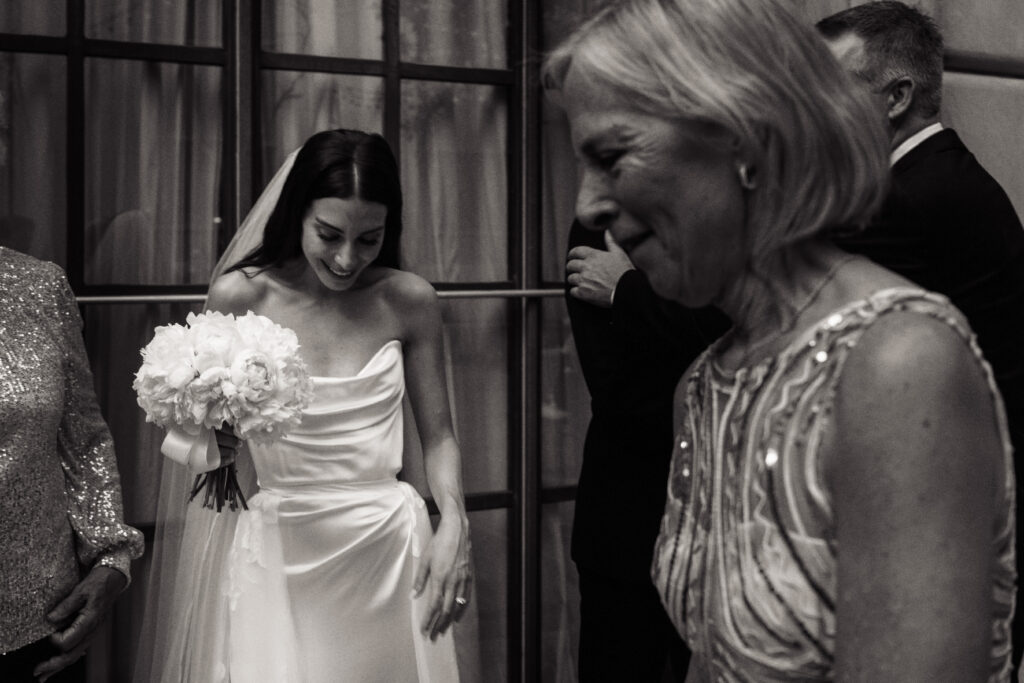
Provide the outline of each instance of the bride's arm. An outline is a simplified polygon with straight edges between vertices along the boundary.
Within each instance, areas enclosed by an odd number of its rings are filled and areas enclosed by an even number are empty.
[[[243,315],[254,307],[259,295],[259,284],[256,278],[247,277],[241,270],[235,270],[221,275],[210,285],[203,310],[228,314]],[[216,441],[221,457],[220,466],[227,465],[235,461],[241,442],[230,426],[215,429]]]
[[[453,431],[444,368],[440,307],[436,293],[428,283],[417,276],[403,272],[398,279],[399,307],[405,329],[403,349],[407,387],[420,437],[428,486],[441,514],[441,519],[435,535],[422,556],[414,586],[417,596],[427,587],[428,609],[422,627],[432,638],[445,631],[452,622],[460,617],[469,595],[471,578],[469,555],[470,546],[461,477],[461,460],[459,447]]]

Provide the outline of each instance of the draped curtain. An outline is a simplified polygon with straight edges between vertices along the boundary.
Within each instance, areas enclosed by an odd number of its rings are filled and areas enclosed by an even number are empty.
[[[53,56],[18,53],[0,53],[0,244],[66,265],[66,240],[63,228],[66,222],[63,169],[65,165],[66,147],[63,137],[52,135],[51,131],[64,129],[66,117],[66,79],[62,59]],[[0,12],[12,13],[15,7],[0,4]]]

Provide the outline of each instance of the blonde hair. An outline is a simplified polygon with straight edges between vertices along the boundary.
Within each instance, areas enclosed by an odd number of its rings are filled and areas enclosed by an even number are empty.
[[[854,86],[811,25],[805,25],[778,0],[629,0],[606,8],[575,31],[544,63],[545,86],[560,90],[570,68],[604,86],[627,107],[670,120],[680,119],[710,123],[738,142],[739,149],[753,156],[757,185],[747,205],[748,250],[755,258],[831,229],[848,229],[865,225],[877,209],[887,190],[889,141],[881,118],[861,88]]]

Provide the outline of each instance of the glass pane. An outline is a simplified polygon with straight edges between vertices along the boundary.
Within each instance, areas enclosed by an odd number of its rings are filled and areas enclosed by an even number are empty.
[[[1024,159],[1021,155],[1019,144],[1012,144],[1024,139],[1024,80],[951,73],[944,75],[943,119],[949,125],[955,128],[965,144],[1008,194],[1019,215],[1024,221]]]
[[[66,12],[67,0],[43,0],[21,1],[6,0],[0,3],[0,33],[47,35],[64,35],[66,31]]]
[[[573,683],[578,680],[577,659],[579,640],[579,595],[577,570],[570,557],[570,542],[575,503],[570,502],[543,505],[541,515],[541,680],[545,683]]]
[[[571,146],[567,121],[563,109],[545,96],[542,100],[541,156],[542,172],[542,233],[540,238],[542,277],[546,283],[563,283],[566,250],[570,226],[575,215],[575,207],[578,184],[576,160]]]
[[[501,281],[508,278],[507,94],[505,89],[497,87],[420,81],[402,82],[401,162],[404,198],[403,243],[405,266],[434,282]]]
[[[335,0],[262,0],[263,26],[263,49],[272,52],[306,54],[379,60],[383,58],[383,31],[382,8],[380,0],[360,0],[356,2],[339,2]]]
[[[509,301],[502,299],[449,299],[442,301],[445,364],[455,433],[460,446],[465,492],[470,493],[508,489],[509,395],[508,362],[508,329]],[[407,431],[402,479],[411,482],[425,496],[429,495],[423,468],[422,451],[412,429]],[[412,426],[414,422],[407,400],[406,424]]]
[[[164,0],[105,0],[86,2],[85,31],[87,37],[110,40],[197,46],[220,46],[222,42],[222,0],[183,0],[175,3]]]
[[[91,304],[84,307],[85,337],[94,375],[94,381],[101,409],[109,424],[116,448],[121,476],[126,520],[137,524],[152,524],[155,520],[160,474],[163,458],[159,450],[164,434],[163,430],[145,421],[145,414],[138,406],[132,384],[135,373],[141,364],[139,350],[151,341],[156,326],[184,322],[188,312],[201,310],[201,304],[153,304],[149,305],[119,304],[97,305]]]
[[[500,490],[508,487],[508,466],[509,416],[512,409],[509,403],[509,371],[508,322],[511,303],[504,299],[457,299],[443,301],[443,312],[446,362],[453,405],[453,419],[463,458],[466,491]]]
[[[505,683],[508,679],[507,622],[508,618],[508,559],[509,527],[507,510],[488,510],[468,513],[472,551],[474,584],[470,607],[476,604],[476,611],[468,608],[462,620],[456,624],[454,632],[460,672],[460,680],[464,683]]]
[[[206,283],[215,262],[221,198],[222,115],[221,68],[120,60],[90,59],[86,61],[86,106],[85,273],[87,283],[166,284]]]
[[[318,131],[340,127],[381,133],[383,126],[383,79],[377,77],[267,70],[263,74],[262,128],[263,132],[262,169],[265,183],[270,179],[288,154],[298,148],[312,135]]]
[[[573,486],[577,483],[582,462],[583,446],[590,415],[590,397],[580,366],[564,301],[560,298],[543,299],[542,309],[543,327],[541,367],[541,427],[542,449],[541,453],[542,483],[544,487]]]
[[[508,22],[507,0],[403,0],[400,4],[400,38],[401,60],[411,62],[463,67],[506,68],[508,64],[506,41]]]
[[[1024,4],[1018,0],[957,0],[957,2],[935,2],[934,15],[944,35],[947,49],[1009,57],[1019,59],[1024,53]]]
[[[66,266],[66,115],[66,68],[65,57],[15,53],[0,53],[0,244]]]
[[[541,190],[542,214],[541,255],[541,270],[543,281],[560,285],[564,276],[564,259],[569,229],[573,219],[577,187],[576,161],[571,147],[567,123],[562,108],[546,96],[541,98],[542,113],[541,142],[542,185]],[[541,4],[543,50],[547,52],[554,49],[583,21],[613,0],[555,0]]]

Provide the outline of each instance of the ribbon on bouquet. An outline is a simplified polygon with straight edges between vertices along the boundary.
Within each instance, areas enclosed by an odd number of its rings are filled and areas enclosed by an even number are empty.
[[[189,501],[193,500],[199,493],[205,491],[202,505],[220,512],[226,503],[234,511],[240,503],[243,509],[248,509],[245,497],[238,483],[234,462],[224,465],[222,461],[214,429],[202,428],[197,435],[192,435],[177,427],[172,427],[168,431],[160,450],[168,458],[186,466],[196,477],[191,489]]]
[[[162,454],[174,461],[186,466],[191,472],[199,474],[217,469],[221,464],[220,452],[218,447],[214,430],[207,428],[201,428],[198,435],[193,435],[181,429],[172,427],[168,432],[160,448]]]

